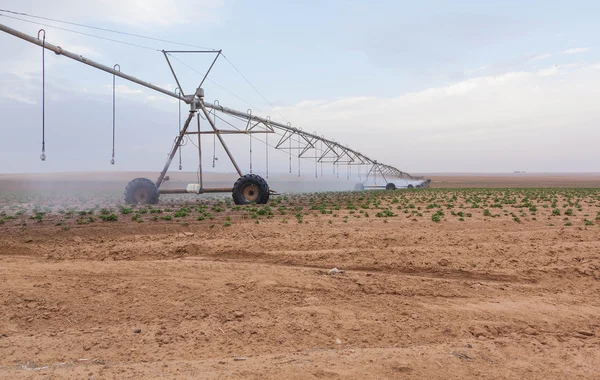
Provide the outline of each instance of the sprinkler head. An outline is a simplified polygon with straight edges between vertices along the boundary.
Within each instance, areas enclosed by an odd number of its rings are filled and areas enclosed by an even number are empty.
[[[43,153],[40,155],[40,159],[43,161],[47,160],[46,159],[46,157],[45,153]]]
[[[112,166],[113,165],[115,164],[115,161],[113,157],[110,162]]]

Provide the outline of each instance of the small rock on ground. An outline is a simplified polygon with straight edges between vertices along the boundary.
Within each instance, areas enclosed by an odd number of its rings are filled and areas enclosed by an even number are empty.
[[[234,313],[234,317],[237,318],[242,318],[244,315],[245,314],[241,311],[235,311]]]

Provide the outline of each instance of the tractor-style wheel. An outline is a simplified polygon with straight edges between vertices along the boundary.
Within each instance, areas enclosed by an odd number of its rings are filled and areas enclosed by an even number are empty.
[[[411,184],[410,184],[406,187],[409,189],[413,189],[415,187]]]
[[[239,178],[234,184],[232,192],[233,199],[235,204],[240,205],[255,203],[258,204],[265,204],[268,202],[270,193],[268,183],[261,177],[254,174],[248,174]]]
[[[394,183],[387,183],[386,188],[386,190],[395,190],[396,188],[396,187]]]
[[[160,194],[156,185],[154,182],[146,178],[136,178],[130,182],[127,186],[125,190],[125,202],[129,204],[154,204],[158,203]]]
[[[354,190],[359,191],[365,190],[364,189],[364,184],[362,183],[357,183],[354,188]]]

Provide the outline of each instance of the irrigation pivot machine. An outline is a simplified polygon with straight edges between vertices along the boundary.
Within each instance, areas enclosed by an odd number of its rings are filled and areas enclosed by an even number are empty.
[[[161,194],[196,193],[194,194],[231,192],[235,204],[266,204],[273,192],[264,178],[252,172],[252,146],[250,145],[250,173],[244,174],[222,136],[226,135],[241,134],[250,135],[250,144],[255,134],[264,134],[266,138],[266,175],[268,179],[268,136],[272,134],[276,135],[276,142],[270,147],[288,151],[290,174],[292,170],[292,155],[299,160],[303,158],[314,159],[315,176],[319,176],[317,165],[321,165],[321,177],[323,173],[323,163],[332,164],[339,177],[339,165],[346,165],[349,174],[352,166],[358,167],[358,175],[361,180],[354,189],[376,188],[395,189],[399,187],[413,188],[426,186],[429,180],[406,173],[392,166],[380,163],[359,152],[316,133],[308,133],[299,128],[254,115],[250,110],[244,112],[222,106],[218,102],[212,103],[206,102],[202,86],[214,64],[222,53],[218,51],[162,51],[169,67],[178,86],[177,91],[170,91],[121,72],[117,64],[111,68],[47,42],[43,28],[35,38],[0,23],[0,30],[41,47],[42,51],[42,62],[44,66],[44,52],[48,50],[113,75],[113,111],[114,109],[114,78],[119,77],[176,99],[189,105],[189,113],[179,133],[176,137],[164,167],[155,181],[145,178],[136,178],[127,185],[125,192],[125,202],[133,204],[148,204],[157,203]],[[205,187],[203,183],[202,152],[201,135],[210,135],[220,143],[239,176],[232,188],[215,188]],[[180,189],[165,189],[160,187],[168,178],[167,173],[175,156],[188,139],[197,139],[199,160],[198,177],[199,182]],[[194,93],[189,95],[182,92],[178,77],[169,58],[174,53],[191,53],[215,54],[214,60]],[[200,126],[200,119],[208,122],[209,128],[202,130]],[[45,144],[43,139],[41,160],[45,160]],[[362,181],[361,167],[365,167],[366,178]],[[113,114],[113,161],[114,165],[114,112]],[[372,186],[366,184],[369,178],[374,179]],[[226,118],[237,121],[238,125],[228,122]],[[377,185],[377,177],[384,184]],[[197,122],[197,127],[193,127],[195,118]],[[301,167],[298,162],[298,175]]]

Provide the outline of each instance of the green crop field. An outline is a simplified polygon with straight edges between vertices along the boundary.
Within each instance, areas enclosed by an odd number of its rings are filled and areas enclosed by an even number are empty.
[[[600,189],[440,189],[314,193],[273,196],[268,205],[251,205],[241,206],[233,204],[228,195],[207,197],[181,196],[164,196],[158,205],[124,205],[119,194],[58,197],[36,194],[18,195],[4,194],[0,196],[0,224],[6,226],[34,227],[41,224],[66,229],[76,225],[117,222],[202,224],[231,226],[243,219],[253,220],[256,224],[268,219],[278,223],[308,223],[325,220],[328,224],[369,220],[387,222],[395,220],[426,221],[433,223],[458,223],[472,220],[495,221],[507,221],[513,223],[542,223],[549,226],[591,226],[600,224]]]

